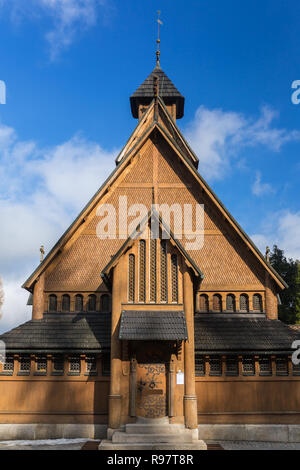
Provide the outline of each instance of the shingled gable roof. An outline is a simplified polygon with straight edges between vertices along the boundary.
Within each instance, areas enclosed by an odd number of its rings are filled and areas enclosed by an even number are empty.
[[[149,340],[180,341],[188,339],[188,335],[185,315],[184,311],[139,311],[122,310],[119,334],[119,339],[124,340]]]
[[[167,105],[169,101],[176,102],[176,116],[178,119],[182,117],[184,112],[184,98],[171,81],[165,73],[158,65],[156,67],[140,86],[130,98],[131,110],[134,118],[138,118],[138,107],[139,103],[144,104],[149,104],[154,97],[154,77],[157,76],[159,85],[159,95]]]
[[[156,218],[161,228],[166,231],[170,238],[171,242],[173,242],[185,260],[188,266],[200,280],[204,278],[204,275],[200,269],[195,263],[179,241],[180,240],[176,239],[173,233],[157,212],[153,208],[144,219],[138,224],[136,228],[140,226],[144,228],[150,221],[151,217]],[[101,273],[101,277],[108,287],[111,287],[109,278],[109,274],[111,270],[117,263],[119,259],[126,250],[133,245],[140,236],[133,237],[136,231],[135,229],[125,241],[118,251],[115,254],[104,268]]]
[[[44,352],[46,351],[55,353],[64,352],[97,352],[110,349],[111,317],[110,313],[93,314],[91,313],[84,314],[64,313],[54,313],[52,314],[44,314],[43,318],[39,320],[31,320],[1,335],[0,340],[4,341],[6,346],[6,350],[10,352]]]
[[[261,352],[262,354],[281,353],[290,353],[293,351],[292,346],[293,341],[300,339],[300,332],[294,330],[280,321],[263,318],[253,318],[252,315],[246,315],[241,319],[238,314],[233,315],[203,314],[195,314],[195,350],[204,354],[218,354],[231,352],[234,353],[244,353]]]
[[[193,175],[210,198],[220,211],[224,217],[231,225],[260,262],[269,273],[281,289],[288,287],[285,282],[265,258],[253,242],[244,231],[226,208],[196,169],[192,162],[183,153],[173,137],[168,133],[160,123],[153,121],[137,141],[131,146],[118,165],[71,225],[65,232],[42,262],[22,286],[31,292],[33,284],[38,277],[48,265],[59,251],[84,221],[88,214],[93,210],[107,190],[138,152],[152,133],[157,132],[161,135],[174,151]]]

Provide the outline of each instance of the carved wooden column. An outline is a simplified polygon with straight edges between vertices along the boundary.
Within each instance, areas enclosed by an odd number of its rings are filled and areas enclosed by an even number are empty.
[[[195,391],[195,366],[194,343],[194,307],[193,282],[189,270],[185,266],[184,277],[184,307],[186,319],[188,335],[188,339],[185,343],[184,354],[185,389],[184,402],[185,422],[186,428],[194,429],[198,427],[197,416],[197,399]]]
[[[175,382],[175,361],[174,356],[172,353],[171,359],[169,365],[168,389],[168,405],[169,417],[174,417],[175,415],[174,397],[175,393],[174,380]]]
[[[135,357],[132,357],[130,363],[130,416],[135,418],[136,414],[136,367],[137,363]]]
[[[32,319],[34,320],[38,320],[43,318],[44,308],[44,278],[45,276],[43,272],[37,280],[34,286],[33,293],[33,300],[32,315]]]
[[[269,273],[267,272],[266,271],[265,284],[265,304],[266,316],[270,319],[277,319],[278,317],[278,303],[276,294],[274,288],[274,283]]]
[[[121,342],[119,339],[119,321],[121,313],[121,302],[122,294],[125,288],[125,275],[126,271],[123,266],[125,257],[121,257],[118,264],[114,267],[113,276],[112,301],[112,318],[111,341],[111,371],[110,384],[109,407],[109,428],[118,429],[121,423],[121,382],[122,372],[121,349]]]

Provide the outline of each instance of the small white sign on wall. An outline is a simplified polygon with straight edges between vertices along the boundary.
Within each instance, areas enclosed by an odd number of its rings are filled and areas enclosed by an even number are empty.
[[[184,373],[180,370],[179,369],[176,375],[176,383],[179,384],[184,384]]]

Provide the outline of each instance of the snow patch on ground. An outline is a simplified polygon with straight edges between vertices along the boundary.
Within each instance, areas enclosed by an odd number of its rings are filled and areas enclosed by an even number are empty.
[[[72,444],[83,443],[87,441],[87,440],[92,441],[93,439],[80,438],[74,439],[66,439],[62,438],[62,439],[40,440],[16,440],[4,441],[0,441],[0,446],[2,445],[13,446],[30,446],[51,445],[67,445]]]

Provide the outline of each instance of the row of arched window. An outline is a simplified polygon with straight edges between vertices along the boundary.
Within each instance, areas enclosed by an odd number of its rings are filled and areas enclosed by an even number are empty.
[[[85,311],[89,312],[93,312],[97,311],[97,296],[94,294],[90,294],[87,299],[86,306],[86,310],[84,307],[84,296],[81,294],[76,294],[74,298],[74,308],[75,312],[79,313]],[[100,312],[111,312],[111,302],[109,294],[102,294],[100,298]],[[61,312],[71,312],[71,298],[69,294],[63,294],[61,298]],[[56,294],[50,294],[48,298],[48,312],[58,312],[58,300]]]
[[[225,312],[249,312],[249,295],[242,293],[244,294],[240,294],[238,298],[233,294],[226,294],[226,303]],[[207,294],[201,294],[199,297],[199,311],[203,313],[211,311],[216,312],[223,312],[222,294],[214,294],[212,297],[211,305]],[[257,312],[262,312],[263,308],[262,295],[255,293],[252,298],[252,311]]]
[[[157,303],[157,265],[159,259],[159,273],[160,283],[159,290],[160,302],[167,303],[168,299],[168,247],[167,240],[161,240],[160,245],[159,258],[157,255],[157,239],[151,239],[149,250],[150,257],[149,262],[149,301]],[[128,301],[133,303],[137,301],[140,302],[146,302],[147,293],[146,284],[146,271],[148,260],[146,254],[146,241],[140,239],[138,253],[138,266],[136,266],[136,256],[131,253],[128,259]],[[172,254],[170,258],[171,287],[170,292],[171,298],[171,302],[178,303],[178,260],[176,254]],[[137,271],[138,281],[137,293],[135,292],[136,288],[136,273]]]

